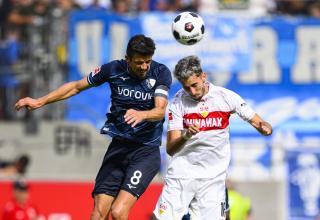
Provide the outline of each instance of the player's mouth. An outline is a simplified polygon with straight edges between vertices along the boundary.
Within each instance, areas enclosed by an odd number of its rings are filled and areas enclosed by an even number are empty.
[[[144,71],[140,71],[139,70],[138,75],[144,77],[147,73],[147,71],[143,70]]]
[[[195,100],[200,100],[202,98],[201,94],[196,94],[198,95],[191,95],[191,97]]]

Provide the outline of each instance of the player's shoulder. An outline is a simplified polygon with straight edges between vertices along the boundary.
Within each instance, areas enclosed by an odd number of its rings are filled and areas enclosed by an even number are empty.
[[[175,104],[180,103],[187,95],[187,94],[184,89],[181,89],[177,91],[173,98],[172,103]]]
[[[116,73],[126,71],[127,67],[126,61],[122,59],[123,60],[113,60],[109,62],[104,64],[100,67],[101,71],[101,72],[110,74],[111,73],[118,74]]]
[[[153,60],[152,61],[152,62],[150,66],[151,71],[155,74],[157,75],[159,74],[163,74],[165,72],[169,73],[170,75],[171,73],[169,69],[166,65]]]
[[[158,62],[154,60],[152,60],[151,64],[151,68],[156,68],[154,69],[160,68],[164,68],[169,69],[165,64]]]
[[[115,69],[119,68],[122,69],[126,69],[126,67],[127,65],[125,60],[121,59],[122,60],[113,60],[109,62],[102,65],[102,67],[106,68]]]
[[[217,86],[212,84],[210,84],[210,92],[214,95],[219,95],[224,97],[227,96],[232,96],[236,94],[235,92],[231,90],[221,86]]]

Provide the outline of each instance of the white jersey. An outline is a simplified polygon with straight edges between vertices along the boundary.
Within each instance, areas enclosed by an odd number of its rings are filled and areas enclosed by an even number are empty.
[[[237,113],[243,119],[247,121],[254,117],[255,113],[245,102],[239,95],[227,89],[208,83],[209,87],[208,93],[199,101],[194,100],[189,94],[182,89],[176,94],[169,108],[169,116],[168,131],[173,130],[182,130],[187,129],[190,124],[200,124],[200,132],[187,141],[180,151],[174,155],[169,163],[166,178],[225,178],[225,174],[230,161],[229,121],[229,118],[232,113]]]

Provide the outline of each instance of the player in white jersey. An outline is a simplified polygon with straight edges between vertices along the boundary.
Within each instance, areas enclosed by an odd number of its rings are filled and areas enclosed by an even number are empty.
[[[231,114],[236,113],[244,120],[247,121],[263,135],[269,135],[273,132],[271,125],[265,121],[247,105],[245,101],[236,93],[224,88],[213,85],[206,80],[206,74],[202,71],[199,58],[195,56],[189,56],[180,60],[175,67],[174,74],[183,87],[175,96],[169,108],[169,118],[167,138],[167,153],[172,157],[166,174],[164,187],[154,211],[154,218],[161,220],[181,220],[184,214],[189,212],[192,220],[225,220],[225,188],[226,172],[230,161],[229,118]]]

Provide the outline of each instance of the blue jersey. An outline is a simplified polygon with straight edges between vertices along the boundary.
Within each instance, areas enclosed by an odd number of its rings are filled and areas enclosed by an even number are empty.
[[[165,65],[152,61],[148,72],[145,79],[141,80],[133,77],[129,74],[127,62],[124,60],[115,60],[96,69],[88,75],[87,79],[90,85],[99,86],[105,82],[109,83],[111,91],[111,106],[110,111],[107,115],[107,120],[101,130],[101,134],[107,134],[113,137],[122,137],[136,142],[153,146],[160,146],[164,120],[158,121],[144,121],[139,123],[133,128],[125,122],[124,115],[128,109],[142,110],[151,110],[155,107],[154,96],[162,96],[167,98],[169,89],[172,82],[172,78],[170,70]]]

